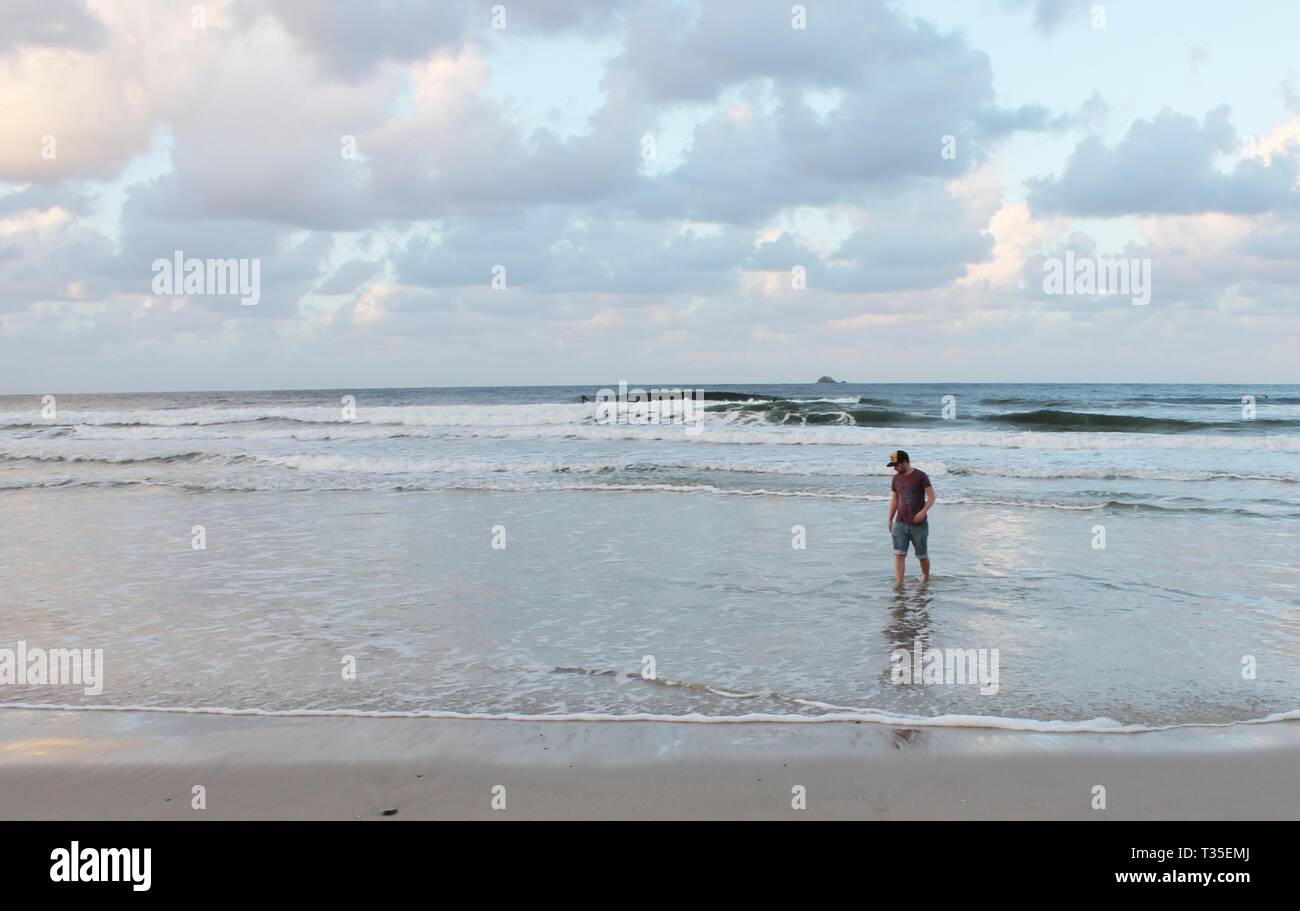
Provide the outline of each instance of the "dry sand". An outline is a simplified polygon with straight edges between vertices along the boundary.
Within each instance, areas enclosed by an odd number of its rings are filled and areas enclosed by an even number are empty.
[[[127,712],[0,711],[0,817],[8,819],[383,819],[696,819],[1300,819],[1300,721],[1129,734],[1029,733],[973,728],[900,728],[847,722],[714,724],[637,722],[598,723],[334,717],[244,717]],[[192,788],[205,788],[207,809],[192,809]],[[1091,808],[1096,785],[1106,787],[1106,810]],[[792,808],[794,787],[806,788],[806,810]],[[505,788],[505,809],[492,809],[493,789]]]

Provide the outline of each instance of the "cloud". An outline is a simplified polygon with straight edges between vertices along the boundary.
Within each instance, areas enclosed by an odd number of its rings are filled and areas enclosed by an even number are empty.
[[[42,212],[57,207],[76,215],[86,215],[90,209],[93,199],[89,194],[80,189],[71,186],[51,185],[28,185],[0,196],[0,217],[31,211]]]
[[[157,213],[149,198],[157,189],[151,185],[132,190],[124,204],[121,237],[115,241],[83,222],[59,202],[64,194],[33,188],[0,199],[26,199],[6,213],[0,205],[0,311],[14,311],[54,303],[90,304],[120,297],[136,304],[156,300],[152,287],[154,260],[172,259],[178,250],[187,258],[260,260],[261,301],[257,306],[242,307],[234,296],[212,295],[183,298],[195,306],[211,308],[248,319],[294,319],[298,314],[298,302],[316,283],[335,239],[329,233],[307,233],[247,220],[181,220]]]
[[[21,2],[0,37],[0,92],[6,116],[0,171],[0,357],[8,382],[148,387],[337,385],[352,368],[378,382],[530,382],[669,370],[722,380],[808,374],[806,351],[818,352],[814,371],[865,377],[862,362],[896,374],[900,335],[926,326],[933,355],[956,371],[1033,369],[1051,376],[1063,350],[1087,350],[1102,364],[1118,350],[1106,333],[1138,333],[1153,365],[1247,364],[1216,353],[1219,338],[1251,343],[1244,321],[1271,327],[1255,344],[1281,366],[1300,286],[1299,119],[1262,133],[1246,154],[1225,106],[1198,119],[1168,110],[1129,125],[1116,122],[1131,100],[1112,89],[1006,83],[1004,52],[1040,32],[1089,27],[1083,0],[1015,0],[1006,42],[983,48],[886,0],[807,3],[806,29],[791,28],[791,3],[646,0],[506,2],[506,29],[492,29],[492,4],[469,0],[347,2],[208,0],[200,29],[189,5],[158,1]],[[1151,257],[1157,283],[1151,308],[1041,295],[1041,259],[1068,249]],[[188,256],[261,260],[262,303],[248,308],[227,297],[154,297],[151,263],[180,249]],[[1024,193],[1001,182],[1027,165],[1040,175]],[[1059,136],[1069,127],[1093,133],[1061,153]],[[1231,48],[1207,42],[1215,65],[1232,65]],[[1161,59],[1185,73],[1186,41]],[[806,267],[807,289],[792,288],[792,266]],[[506,290],[489,286],[495,265],[505,266]],[[644,136],[657,139],[658,158],[642,158]],[[56,139],[57,156],[41,155],[44,136]]]
[[[223,49],[220,0],[212,0],[209,29],[194,29],[187,9],[153,3],[96,3],[95,11],[104,31],[99,42],[76,41],[57,48],[20,42],[0,47],[0,97],[3,101],[5,142],[0,143],[0,180],[54,184],[69,178],[112,178],[129,159],[147,149],[154,130],[179,107],[199,103],[197,76]],[[87,29],[64,16],[65,34],[84,34]],[[60,4],[50,8],[66,14],[72,5]],[[8,34],[8,5],[0,34]]]
[[[1042,33],[1048,34],[1055,31],[1073,14],[1078,16],[1080,22],[1089,21],[1085,18],[1094,0],[1008,0],[1010,6],[1021,8],[1028,7],[1032,8],[1032,20],[1035,28]]]
[[[1154,118],[1135,121],[1121,141],[1111,148],[1094,135],[1079,143],[1059,177],[1045,177],[1028,181],[1029,201],[1034,213],[1105,217],[1135,214],[1219,212],[1244,214],[1296,208],[1299,199],[1295,187],[1300,171],[1300,149],[1294,147],[1269,159],[1245,158],[1229,170],[1219,170],[1215,160],[1239,150],[1237,135],[1229,120],[1230,108],[1221,106],[1209,112],[1201,125],[1194,118],[1165,109]]]
[[[1233,316],[1257,315],[1270,311],[1284,312],[1297,301],[1296,289],[1300,287],[1300,248],[1294,244],[1297,225],[1275,216],[1257,217],[1211,214],[1156,216],[1142,219],[1143,241],[1127,243],[1121,250],[1102,250],[1093,236],[1083,231],[1072,231],[1067,238],[1055,238],[1025,260],[1021,279],[1025,296],[1055,308],[1090,313],[1099,308],[1129,305],[1129,298],[1122,295],[1049,295],[1044,292],[1044,263],[1052,259],[1063,260],[1067,250],[1074,254],[1076,261],[1106,259],[1144,260],[1151,263],[1151,307],[1174,311],[1201,311],[1221,309],[1230,300]]]
[[[364,191],[368,178],[366,134],[386,122],[393,101],[403,88],[399,73],[392,71],[355,83],[321,81],[309,63],[298,55],[284,32],[272,26],[226,35],[222,55],[204,67],[201,88],[195,88],[189,104],[179,105],[169,118],[171,170],[151,188],[147,198],[155,212],[186,219],[247,219],[314,229],[355,230],[374,222],[375,208]],[[347,136],[354,142],[359,157],[346,157],[351,150]]]
[[[103,24],[83,0],[7,0],[4,9],[4,28],[0,32],[0,55],[18,47],[66,48],[92,50],[102,45],[107,33]]]
[[[547,295],[567,294],[640,295],[686,292],[705,294],[734,288],[741,265],[752,249],[752,232],[730,228],[707,232],[676,224],[620,220],[576,210],[554,210],[497,222],[462,219],[450,222],[438,238],[416,235],[395,263],[401,283],[432,288],[463,287],[489,289],[495,268],[503,267],[507,286]]]
[[[359,260],[350,260],[337,268],[314,289],[313,293],[321,295],[329,295],[350,294],[369,281],[383,268],[383,264],[375,261]]]
[[[251,319],[294,319],[299,313],[299,301],[316,285],[335,241],[332,234],[324,232],[301,232],[266,223],[242,219],[181,220],[161,213],[151,199],[158,189],[150,185],[133,191],[124,206],[122,238],[109,268],[119,293],[152,296],[153,264],[157,259],[172,259],[178,250],[187,258],[258,260],[261,286],[260,301],[256,306],[242,307],[235,296],[209,295],[186,298],[204,306]]]
[[[30,208],[0,216],[0,312],[15,311],[50,302],[97,301],[112,293],[115,285],[111,277],[114,250],[111,242],[99,232],[79,223],[68,210],[52,204],[48,209]]]
[[[881,2],[809,7],[807,30],[792,29],[788,4],[764,2],[741,29],[734,6],[704,4],[693,20],[683,9],[646,13],[629,28],[627,52],[612,64],[614,72],[627,72],[639,89],[661,104],[703,103],[735,97],[737,101],[720,105],[697,125],[681,163],[668,172],[637,185],[630,204],[643,215],[752,223],[791,206],[818,206],[848,201],[871,186],[920,176],[947,181],[985,163],[998,144],[1017,132],[1057,129],[1065,123],[1040,105],[1006,108],[996,104],[990,61],[957,34],[946,34]]]
[[[750,263],[751,268],[787,272],[797,265],[805,266],[808,288],[852,294],[926,290],[941,287],[965,275],[970,266],[991,258],[995,241],[977,210],[942,188],[930,187],[885,192],[854,213],[861,226],[848,235],[830,255],[820,256],[809,245],[788,234],[760,245]]]
[[[615,79],[607,83],[605,104],[592,116],[588,133],[563,139],[545,127],[526,135],[512,123],[504,106],[483,94],[489,71],[485,59],[468,49],[457,56],[437,56],[414,67],[410,115],[389,121],[361,138],[371,177],[365,189],[376,216],[415,219],[470,213],[493,215],[548,204],[597,203],[634,182],[641,161],[638,146],[647,118]]]
[[[112,8],[109,37],[101,54],[76,54],[56,67],[21,54],[18,67],[40,72],[20,92],[19,142],[0,163],[0,177],[51,183],[73,176],[109,177],[165,130],[171,166],[154,196],[161,210],[186,218],[254,219],[319,230],[359,230],[388,220],[417,221],[463,215],[494,217],[548,205],[583,205],[650,218],[755,223],[790,207],[827,205],[852,199],[862,189],[905,177],[953,178],[979,166],[1014,132],[1059,126],[1042,106],[1000,107],[994,99],[990,61],[960,38],[903,15],[884,2],[815,8],[807,32],[790,28],[789,9],[769,1],[756,16],[710,2],[693,21],[686,5],[616,4],[599,14],[557,1],[509,11],[511,24],[492,49],[479,38],[490,32],[477,5],[394,2],[363,13],[353,4],[279,1],[271,7],[215,5],[206,30],[175,14],[161,20]],[[608,32],[626,43],[601,77],[602,101],[581,132],[563,136],[545,127],[521,130],[507,99],[494,97],[489,85],[494,67],[509,66],[509,42],[527,41],[529,33]],[[679,164],[663,172],[644,169],[640,142],[690,102],[735,89],[747,95],[744,120],[727,103],[702,117]],[[66,98],[117,93],[84,116]],[[58,158],[42,160],[39,141],[47,134],[58,140]],[[656,40],[666,22],[686,29],[662,48]],[[862,41],[874,42],[882,51],[862,55]],[[137,55],[140,44],[169,48]],[[673,87],[687,73],[690,91]],[[956,156],[942,154],[949,136]]]
[[[364,4],[345,0],[272,0],[268,3],[241,3],[237,9],[241,16],[254,21],[268,9],[299,47],[315,60],[328,74],[346,80],[369,78],[381,62],[410,63],[427,57],[431,52],[459,47],[471,17],[471,4],[457,0],[429,3],[418,0],[370,0]]]
[[[270,0],[266,3],[240,0],[237,13],[248,24],[269,13],[327,76],[347,81],[366,80],[384,63],[411,64],[440,53],[458,54],[468,42],[486,39],[494,30],[511,34],[602,34],[615,27],[625,7],[633,5],[634,0],[605,0],[598,4],[576,0],[529,0],[525,3],[494,4],[457,0],[373,0],[362,4],[347,0]],[[493,22],[500,22],[504,27],[496,30]],[[503,7],[500,19],[494,8]]]

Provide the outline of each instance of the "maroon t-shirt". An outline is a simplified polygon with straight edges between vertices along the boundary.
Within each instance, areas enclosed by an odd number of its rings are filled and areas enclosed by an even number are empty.
[[[897,520],[907,524],[914,524],[916,514],[924,508],[925,502],[924,490],[931,485],[928,476],[920,470],[913,468],[908,474],[895,474],[892,479],[892,489],[898,496]]]

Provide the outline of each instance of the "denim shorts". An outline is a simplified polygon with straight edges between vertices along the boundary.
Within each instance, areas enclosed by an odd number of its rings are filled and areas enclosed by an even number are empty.
[[[907,524],[900,521],[895,521],[892,532],[894,554],[898,556],[907,556],[909,540],[914,546],[916,557],[920,559],[928,559],[928,553],[927,545],[929,528],[927,519],[918,524]]]

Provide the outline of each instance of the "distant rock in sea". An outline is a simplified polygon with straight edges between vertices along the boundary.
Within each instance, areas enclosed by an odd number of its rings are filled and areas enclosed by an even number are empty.
[[[817,384],[843,384],[847,381],[838,381],[831,377],[824,375],[817,380]]]

